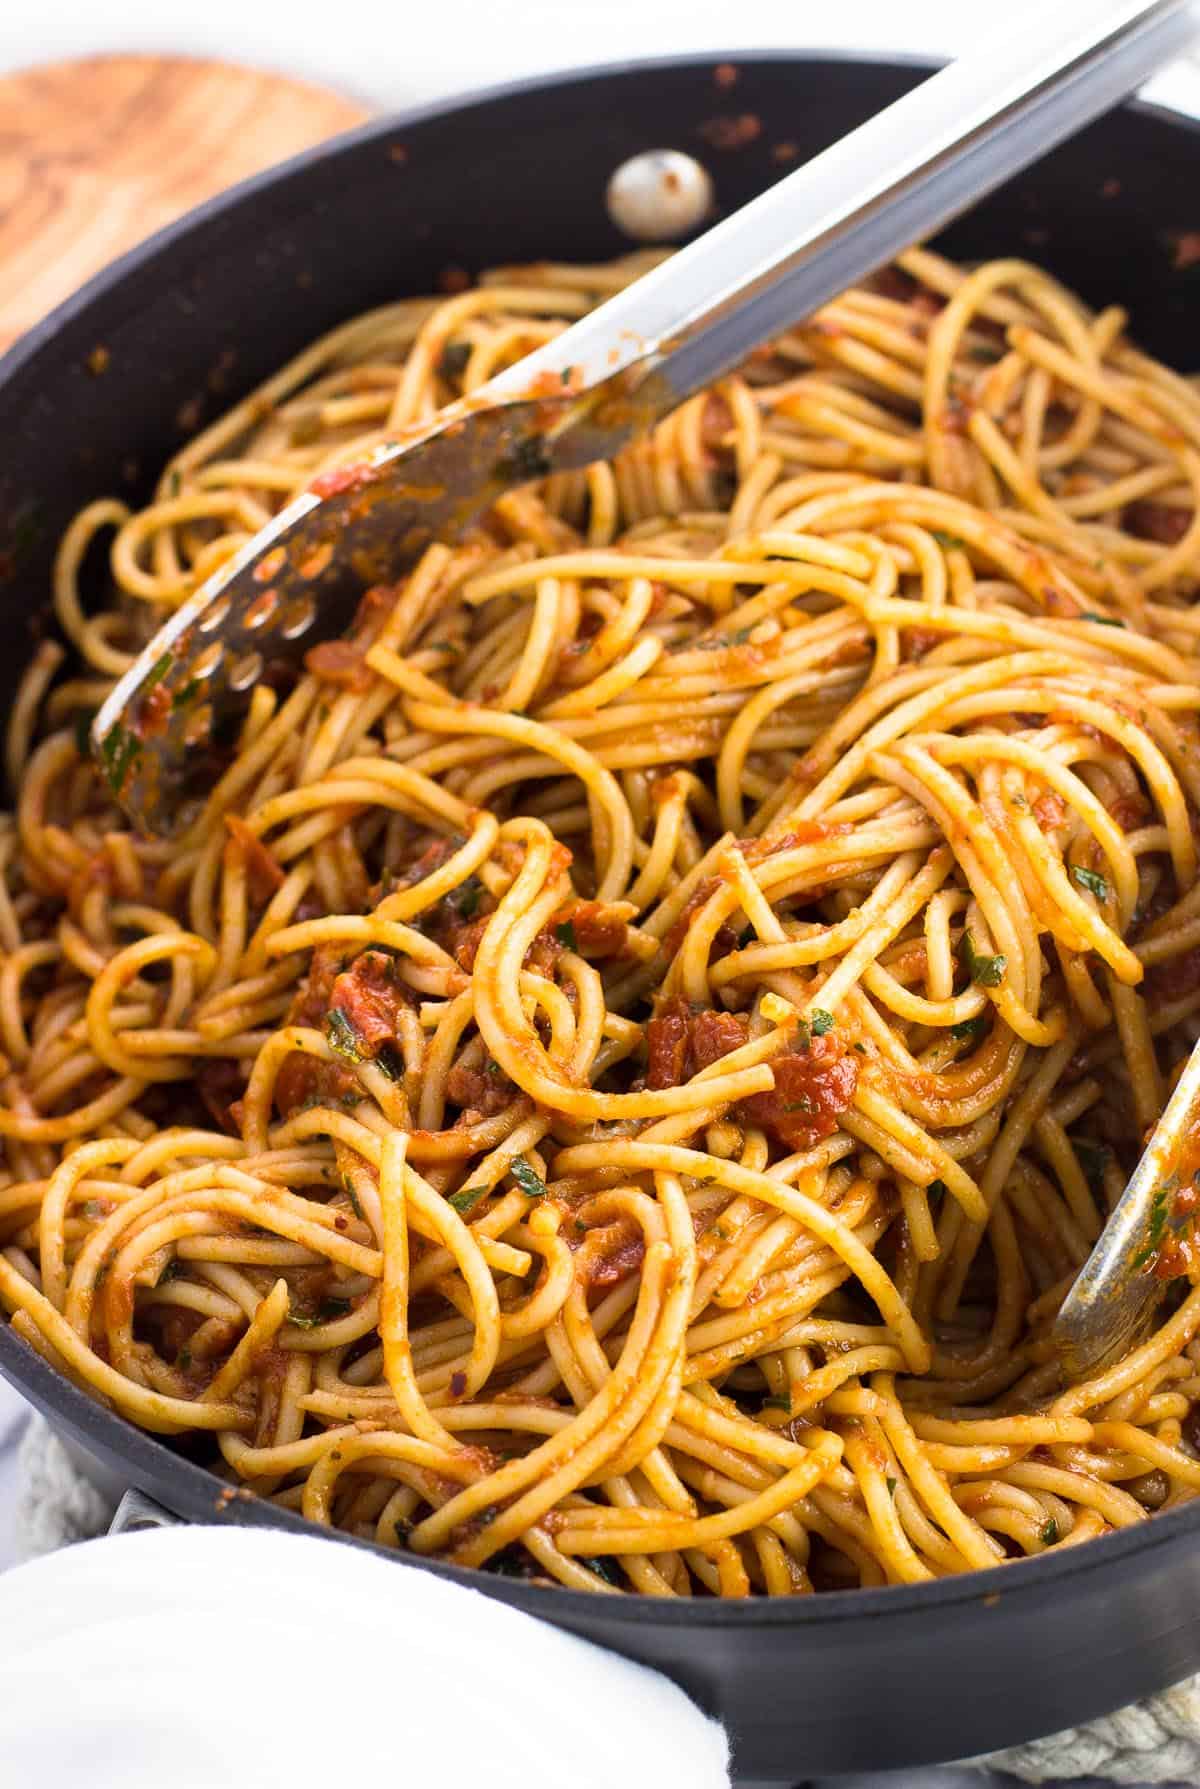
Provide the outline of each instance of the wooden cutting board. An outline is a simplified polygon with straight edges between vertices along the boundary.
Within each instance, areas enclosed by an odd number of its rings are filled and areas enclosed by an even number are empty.
[[[0,78],[0,351],[114,257],[213,193],[366,118],[366,108],[337,93],[272,74],[215,61],[148,55],[118,55],[48,65]]]

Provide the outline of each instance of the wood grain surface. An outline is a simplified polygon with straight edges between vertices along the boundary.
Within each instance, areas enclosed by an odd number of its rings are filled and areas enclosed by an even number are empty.
[[[146,54],[96,57],[35,68],[0,78],[0,350],[113,258],[216,191],[364,119],[368,111],[342,95],[277,75],[217,62]]]

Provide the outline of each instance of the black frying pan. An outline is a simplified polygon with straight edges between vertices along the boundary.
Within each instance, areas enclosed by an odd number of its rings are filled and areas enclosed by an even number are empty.
[[[433,289],[444,270],[539,258],[598,259],[628,247],[605,216],[604,185],[616,164],[641,149],[671,145],[698,154],[712,171],[722,209],[736,206],[913,85],[923,69],[871,61],[777,54],[740,58],[737,84],[718,86],[712,58],[645,64],[523,85],[366,127],[214,200],[114,265],[21,342],[0,365],[0,690],[10,695],[46,596],[53,543],[76,508],[100,494],[145,495],[154,471],[179,442],[321,331],[372,304]],[[966,1756],[1080,1722],[1200,1670],[1200,1501],[1131,1531],[995,1571],[908,1587],[730,1604],[586,1596],[419,1562],[668,1672],[732,1728],[739,1774],[784,1783],[815,1773],[901,1766]],[[1185,371],[1195,366],[1200,268],[1176,267],[1179,234],[1199,225],[1200,128],[1169,114],[1133,106],[1092,127],[947,232],[947,251],[968,259],[1013,254],[1040,260],[1092,301],[1127,304],[1142,345]],[[0,1323],[0,1368],[100,1470],[141,1488],[183,1518],[304,1528],[300,1518],[253,1499],[218,1502],[221,1485],[207,1470],[93,1404]],[[736,150],[712,147],[714,118],[751,115],[761,128]]]

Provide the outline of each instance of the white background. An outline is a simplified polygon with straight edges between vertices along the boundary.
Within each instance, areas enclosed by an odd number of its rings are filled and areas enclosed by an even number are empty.
[[[1015,34],[1053,0],[845,0],[620,0],[0,0],[0,71],[46,59],[119,49],[171,51],[236,59],[334,85],[376,108],[399,107],[538,70],[698,49],[841,46],[937,54],[960,48],[1005,20]],[[1183,90],[1179,75],[1157,86],[1163,96]]]
[[[923,0],[691,0],[202,0],[0,0],[0,73],[48,60],[121,50],[159,51],[217,57],[274,69],[338,88],[373,109],[402,108],[479,86],[551,69],[697,50],[842,47],[925,54],[953,54],[1006,17],[1014,33],[1049,0]],[[17,1475],[14,1442],[25,1416],[21,1400],[0,1380],[0,1568],[11,1559]],[[1188,110],[1200,110],[1199,53],[1155,79],[1152,97]]]

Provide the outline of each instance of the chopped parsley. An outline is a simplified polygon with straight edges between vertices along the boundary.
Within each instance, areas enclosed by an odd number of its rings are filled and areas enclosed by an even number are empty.
[[[1039,1531],[1041,1541],[1047,1546],[1055,1544],[1059,1538],[1059,1526],[1056,1518],[1050,1517]]]
[[[528,1197],[534,1198],[546,1196],[547,1191],[546,1184],[538,1175],[524,1156],[517,1156],[512,1163],[510,1170],[512,1177],[522,1192]]]
[[[192,678],[179,689],[172,698],[172,709],[177,710],[192,701],[198,693],[201,687],[201,680]]]
[[[1079,618],[1098,624],[1111,627],[1124,628],[1126,622],[1117,618],[1102,615],[1096,612],[1083,612]]]
[[[578,952],[578,943],[573,921],[569,919],[556,926],[555,933],[558,942],[571,952]]]
[[[160,682],[167,674],[173,664],[173,653],[165,652],[155,663],[143,681],[142,686],[143,692],[148,691]]]
[[[952,1025],[949,1029],[950,1037],[956,1041],[972,1041],[981,1034],[985,1027],[986,1022],[983,1015],[977,1015]]]
[[[474,917],[477,912],[483,892],[483,886],[478,877],[472,875],[449,892],[444,898],[447,905],[462,918],[467,919]]]
[[[1090,1139],[1081,1138],[1072,1140],[1075,1153],[1087,1181],[1093,1189],[1102,1188],[1105,1169],[1112,1158],[1110,1149],[1105,1145]]]
[[[826,1009],[813,1009],[809,1017],[810,1032],[813,1037],[820,1037],[829,1032],[834,1026],[834,1017]]]
[[[887,1476],[885,1482],[887,1490],[890,1495],[894,1496],[898,1481],[895,1477]]]
[[[1156,1189],[1151,1205],[1148,1242],[1135,1258],[1132,1265],[1139,1268],[1150,1263],[1158,1252],[1166,1232],[1171,1192],[1170,1185],[1165,1182]]]
[[[311,1313],[289,1310],[287,1321],[292,1325],[304,1329],[311,1329],[349,1313],[352,1308],[351,1300],[343,1298],[329,1297],[322,1300],[315,1313]]]
[[[487,1196],[490,1189],[483,1185],[471,1185],[447,1196],[447,1202],[462,1216],[468,1215],[483,1198]]]
[[[538,436],[530,435],[517,442],[510,453],[498,462],[495,470],[498,477],[505,481],[526,482],[543,476],[551,470],[551,463],[544,441]]]
[[[947,1184],[942,1179],[938,1178],[930,1182],[925,1189],[927,1196],[933,1199],[939,1199],[945,1197],[948,1192]]]
[[[960,948],[961,959],[972,982],[986,988],[996,988],[1001,984],[1007,965],[1007,958],[1002,952],[990,955],[978,953],[970,929],[963,932]]]
[[[966,550],[967,543],[960,537],[944,531],[932,530],[932,537],[945,551],[956,550]]]
[[[357,1064],[364,1060],[361,1038],[347,1014],[341,1008],[333,1008],[328,1011],[326,1019],[326,1037],[331,1049],[345,1060]]]
[[[772,1395],[764,1398],[760,1409],[776,1409],[786,1412],[790,1415],[792,1406],[790,1397]]]
[[[1080,886],[1091,892],[1101,901],[1107,900],[1109,893],[1109,885],[1107,879],[1101,874],[1079,865],[1071,865],[1071,877]]]
[[[176,1360],[176,1364],[179,1369],[186,1372],[192,1366],[192,1355],[191,1350],[185,1347],[179,1353]]]
[[[135,766],[141,754],[141,744],[135,735],[116,722],[100,744],[101,755],[109,784],[114,794],[119,795],[125,783],[128,772]]]
[[[404,1071],[403,1060],[392,1044],[384,1042],[374,1059],[374,1064],[389,1081],[396,1082],[402,1078]]]
[[[362,1221],[364,1215],[356,1193],[352,1179],[348,1173],[342,1172],[342,1185],[348,1197],[355,1216]]]
[[[618,1569],[611,1560],[603,1557],[581,1556],[579,1562],[611,1586],[619,1587],[621,1583]]]
[[[748,642],[754,630],[754,624],[736,630],[732,633],[713,636],[708,639],[695,642],[693,650],[704,651],[712,651],[723,650],[742,645]]]
[[[74,741],[76,750],[80,758],[86,760],[90,754],[90,730],[97,711],[93,709],[86,709],[77,713],[74,722]]]

